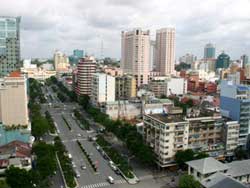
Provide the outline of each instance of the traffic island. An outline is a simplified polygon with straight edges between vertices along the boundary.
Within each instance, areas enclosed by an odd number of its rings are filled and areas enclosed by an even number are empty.
[[[90,156],[82,145],[78,139],[77,142],[77,143],[81,150],[84,154],[85,158],[86,158],[89,164],[90,167],[91,165],[91,167],[96,174],[97,172],[97,168],[95,164],[91,158],[90,157]]]
[[[135,184],[139,182],[139,180],[133,172],[133,170],[131,166],[129,166],[128,162],[118,151],[113,148],[111,144],[104,139],[100,134],[97,138],[96,142],[102,149],[104,153],[110,161],[113,161],[121,174],[124,178],[129,184]]]

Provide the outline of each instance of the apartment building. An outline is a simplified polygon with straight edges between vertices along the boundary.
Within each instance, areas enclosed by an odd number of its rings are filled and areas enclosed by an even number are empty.
[[[115,77],[102,73],[97,73],[93,74],[91,90],[91,101],[93,105],[98,106],[102,104],[102,103],[113,102],[115,101]]]
[[[233,139],[237,136],[237,132],[239,125],[237,122],[222,118],[219,114],[207,111],[202,112],[198,110],[194,110],[187,113],[187,116],[182,115],[182,111],[172,107],[164,110],[162,114],[152,114],[144,115],[144,136],[145,140],[153,149],[157,157],[157,164],[161,167],[166,167],[173,164],[175,153],[179,150],[191,149],[195,151],[202,151],[208,153],[212,157],[222,159],[226,156],[232,155],[231,151],[237,147],[237,140]]]
[[[13,72],[7,77],[1,78],[0,83],[0,120],[3,124],[8,126],[15,125],[23,125],[27,126],[29,124],[28,111],[28,107],[27,86],[27,81],[25,77],[20,74],[20,72]]]
[[[135,98],[137,93],[136,88],[136,81],[135,77],[134,77],[130,75],[125,75],[121,76],[117,76],[115,79],[116,85],[115,89],[116,91],[116,100],[127,100],[133,98]]]
[[[122,32],[121,47],[121,65],[123,72],[124,73],[133,75],[136,79],[138,88],[141,85],[149,83],[148,82],[149,69],[150,61],[150,34],[149,30],[145,31],[142,31],[144,30],[138,28],[131,31],[126,32],[124,31]]]
[[[80,59],[78,64],[77,66],[77,70],[72,74],[74,75],[73,78],[75,92],[76,92],[78,96],[83,95],[91,95],[91,87],[93,74],[95,74],[97,69],[97,66],[95,60],[86,58],[81,58],[83,59]]]
[[[170,166],[174,163],[174,159],[175,153],[179,150],[183,150],[188,149],[188,137],[189,125],[187,121],[185,121],[181,113],[179,113],[183,111],[180,109],[172,109],[168,110],[168,114],[154,114],[144,115],[143,119],[144,121],[144,138],[146,142],[153,150],[156,155],[157,159],[156,163],[162,168]]]
[[[155,56],[156,54],[155,70],[161,73],[161,75],[170,75],[174,73],[175,55],[175,29],[173,28],[163,28],[156,31],[156,47]]]

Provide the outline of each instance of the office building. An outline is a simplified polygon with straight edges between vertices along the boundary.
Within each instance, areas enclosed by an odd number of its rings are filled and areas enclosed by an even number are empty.
[[[124,73],[133,75],[136,78],[138,87],[144,84],[148,83],[149,68],[150,60],[150,33],[147,29],[147,31],[143,31],[142,29],[134,29],[136,30],[126,32],[122,31],[121,52],[121,65],[123,72]]]
[[[27,81],[24,76],[21,75],[20,72],[13,72],[7,77],[5,77],[0,80],[0,120],[5,126],[20,125],[27,126],[29,122],[28,113],[28,108],[27,87]]]
[[[240,125],[239,140],[239,145],[245,147],[249,145],[248,141],[248,137],[250,132],[250,123],[249,125],[250,119],[250,87],[246,85],[244,85],[236,84],[231,81],[227,81],[223,80],[220,85],[221,90],[220,95],[220,104],[221,112],[223,116],[228,117],[235,121],[238,121]]]
[[[174,73],[175,59],[175,29],[173,28],[162,28],[164,29],[157,30],[156,33],[156,63],[155,70],[159,72],[160,72],[161,75],[170,75]]]
[[[241,57],[241,61],[243,69],[244,68],[246,68],[246,66],[250,64],[249,59],[249,57],[245,54],[244,53]]]
[[[70,65],[69,64],[69,60],[67,56],[63,53],[59,51],[56,51],[54,55],[54,67],[57,72],[62,72],[67,71]]]
[[[91,92],[91,101],[93,105],[98,106],[99,106],[108,102],[114,102],[115,100],[115,77],[102,73],[95,73],[94,75],[93,73]]]
[[[216,50],[214,45],[210,43],[209,43],[205,45],[204,50],[204,59],[215,59],[215,54]]]
[[[75,83],[74,86],[75,92],[76,92],[78,96],[83,95],[91,95],[91,87],[93,74],[96,73],[97,66],[95,61],[96,60],[87,58],[83,58],[81,59],[80,59],[78,64],[77,67],[77,71],[75,72],[74,83]]]
[[[185,63],[190,65],[197,60],[197,57],[192,54],[187,53],[187,54],[179,58],[179,62],[181,63]]]
[[[216,64],[216,70],[219,69],[227,69],[229,67],[230,61],[230,56],[226,54],[223,52],[217,57]]]
[[[20,66],[20,37],[20,17],[4,17],[0,16],[0,76],[5,76],[11,72],[14,71],[19,70]]]
[[[133,98],[135,98],[137,93],[136,88],[136,80],[133,76],[129,75],[122,75],[124,76],[119,76],[115,77],[116,85],[115,89],[116,91],[116,100],[127,100]]]
[[[73,50],[73,56],[74,56],[79,59],[84,57],[84,51],[82,50],[77,49]]]

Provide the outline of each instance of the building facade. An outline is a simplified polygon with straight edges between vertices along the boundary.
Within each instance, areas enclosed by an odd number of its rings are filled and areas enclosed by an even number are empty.
[[[205,45],[204,50],[204,59],[215,59],[215,54],[216,50],[214,45],[210,43],[209,43]]]
[[[77,66],[77,70],[74,75],[75,75],[74,82],[73,80],[75,87],[74,85],[75,92],[76,92],[78,96],[83,95],[91,95],[91,87],[93,74],[97,73],[96,72],[97,66],[95,61],[90,59],[84,58],[82,60],[81,58]]]
[[[28,111],[28,107],[27,86],[27,81],[25,77],[23,76],[18,72],[13,72],[7,77],[3,78],[0,80],[1,84],[0,89],[0,120],[3,124],[7,126],[18,125],[23,125],[27,126],[29,124]]]
[[[223,53],[220,54],[217,58],[216,65],[216,69],[226,69],[228,68],[230,63],[230,59],[229,55],[228,55],[223,52]]]
[[[144,31],[140,29],[135,29],[135,30],[127,32],[122,31],[121,48],[121,65],[123,72],[135,76],[135,77],[137,81],[137,86],[143,85],[148,83],[149,67],[150,61],[150,34],[149,30],[145,31]]]
[[[63,53],[59,51],[56,51],[54,55],[54,67],[57,72],[61,72],[62,70],[62,72],[68,70],[69,66],[69,60],[67,56]]]
[[[116,100],[127,100],[133,98],[135,98],[137,96],[136,85],[136,79],[132,76],[128,75],[124,75],[122,76],[118,76],[115,78],[116,84],[115,91],[116,89]]]
[[[175,57],[175,29],[173,28],[164,28],[156,31],[156,63],[155,70],[161,73],[161,75],[170,75],[174,73]]]
[[[115,77],[102,73],[95,73],[97,74],[93,74],[91,89],[91,101],[93,105],[98,106],[99,106],[108,102],[114,102],[115,100]]]
[[[220,106],[222,114],[226,117],[228,117],[232,119],[233,120],[238,121],[240,125],[239,138],[239,145],[245,147],[249,145],[250,122],[250,87],[246,85],[243,85],[235,84],[230,81],[222,81],[220,86],[221,90],[220,95]]]
[[[21,66],[20,59],[20,17],[1,17],[0,15],[0,76],[5,76],[11,72],[14,71],[19,70],[20,66]]]

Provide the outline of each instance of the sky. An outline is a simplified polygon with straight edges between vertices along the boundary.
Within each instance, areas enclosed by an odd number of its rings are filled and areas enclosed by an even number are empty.
[[[187,53],[191,53],[201,58],[203,55],[204,45],[210,42],[216,44],[216,54],[218,55],[223,50],[230,55],[232,59],[238,59],[242,54],[246,54],[250,55],[250,0],[153,0],[41,0],[0,0],[0,15],[7,16],[21,16],[21,53],[23,58],[51,58],[55,50],[60,50],[71,56],[73,49],[82,49],[90,55],[94,55],[99,58],[101,54],[101,46],[103,40],[103,53],[105,57],[120,58],[121,54],[120,49],[121,31],[140,27],[146,30],[150,30],[152,40],[155,40],[155,30],[166,27],[176,27],[176,59]]]

